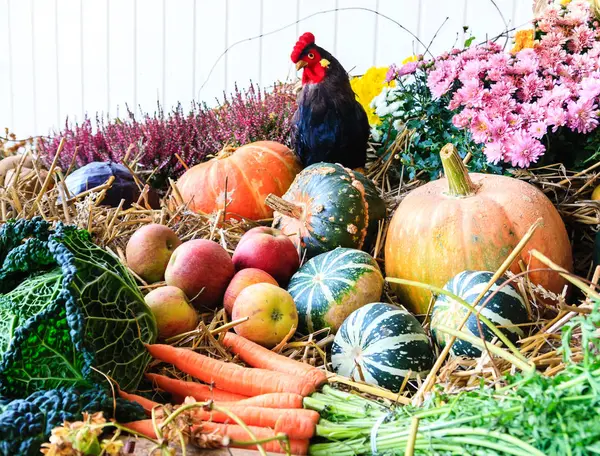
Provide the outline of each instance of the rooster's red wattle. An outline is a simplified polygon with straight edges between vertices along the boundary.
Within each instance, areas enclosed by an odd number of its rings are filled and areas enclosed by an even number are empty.
[[[348,74],[339,62],[328,52],[315,44],[315,39],[313,33],[305,33],[298,39],[290,58],[296,65],[297,70],[303,69],[302,82],[302,89],[298,97],[298,108],[293,117],[292,138],[293,148],[304,166],[319,162],[338,163],[352,169],[365,167],[369,126],[366,113],[358,102],[350,84]]]

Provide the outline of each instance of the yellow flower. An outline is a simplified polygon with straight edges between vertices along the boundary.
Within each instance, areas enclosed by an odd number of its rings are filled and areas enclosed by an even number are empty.
[[[102,441],[101,447],[102,449],[105,453],[106,454],[110,456],[118,456],[120,453],[120,451],[124,444],[122,441],[115,440],[115,441],[106,439]]]
[[[516,32],[515,37],[515,44],[510,53],[515,54],[520,51],[527,48],[534,48],[534,29],[527,29],[525,30],[520,30]]]
[[[560,3],[563,6],[565,6],[569,4],[572,0],[561,0]]]
[[[418,61],[418,57],[416,55],[412,55],[406,58],[401,62],[403,65],[410,62],[414,62]]]
[[[352,78],[350,82],[353,89],[356,95],[357,100],[363,107],[367,114],[368,120],[370,125],[376,125],[381,122],[374,109],[370,105],[373,98],[380,94],[384,87],[394,87],[396,82],[386,83],[385,80],[388,69],[387,67],[372,67],[367,70],[363,76]]]

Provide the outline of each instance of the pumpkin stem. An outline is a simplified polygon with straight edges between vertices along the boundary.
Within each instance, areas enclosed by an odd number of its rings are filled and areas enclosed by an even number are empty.
[[[233,154],[238,148],[230,145],[228,142],[227,144],[225,144],[221,150],[216,156],[217,159],[222,159],[227,158]]]
[[[269,194],[266,199],[265,202],[266,205],[275,211],[280,213],[286,216],[296,219],[301,219],[303,214],[303,210],[301,207],[289,202],[278,196],[273,194]]]
[[[452,143],[447,144],[441,149],[440,154],[445,176],[448,182],[448,194],[452,196],[464,197],[473,195],[476,191],[476,186],[471,179],[467,169],[460,157],[457,150]]]

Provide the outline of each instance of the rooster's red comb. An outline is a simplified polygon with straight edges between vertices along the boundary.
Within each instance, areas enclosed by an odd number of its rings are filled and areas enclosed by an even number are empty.
[[[300,37],[294,47],[293,51],[291,55],[291,59],[293,63],[297,63],[299,61],[301,53],[307,46],[315,43],[315,38],[313,34],[309,32],[306,32]]]

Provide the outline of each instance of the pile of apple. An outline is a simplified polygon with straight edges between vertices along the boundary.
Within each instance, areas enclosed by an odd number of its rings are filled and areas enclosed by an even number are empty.
[[[145,298],[157,321],[159,338],[164,339],[195,329],[198,324],[199,312],[212,311],[222,306],[233,320],[248,318],[233,328],[237,334],[271,349],[278,344],[298,326],[298,316],[295,304],[291,296],[284,288],[300,265],[298,253],[292,241],[279,230],[267,227],[255,227],[243,235],[232,257],[221,245],[214,241],[199,239],[182,242],[173,230],[163,225],[149,224],[137,230],[126,245],[126,257],[129,268],[149,284],[163,282],[167,284],[151,290]]]

